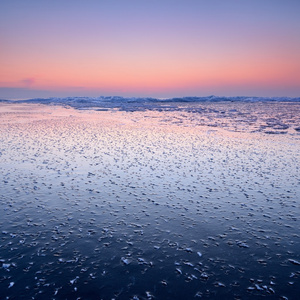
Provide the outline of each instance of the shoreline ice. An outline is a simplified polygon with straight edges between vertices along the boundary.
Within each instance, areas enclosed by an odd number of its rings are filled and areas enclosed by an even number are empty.
[[[225,98],[229,100],[224,102],[224,97],[216,97],[212,96],[207,98],[199,98],[195,97],[179,98],[175,102],[175,98],[162,100],[150,98],[133,98],[111,97],[85,98],[86,97],[71,98],[32,99],[21,101],[6,101],[0,102],[3,105],[19,105],[26,104],[47,105],[51,107],[60,106],[67,108],[71,108],[81,111],[99,111],[136,113],[140,112],[151,119],[155,113],[166,112],[166,117],[160,117],[162,123],[175,123],[179,126],[194,126],[192,127],[206,126],[239,132],[263,132],[267,134],[284,134],[297,135],[300,131],[300,98],[270,98],[271,100],[262,100],[267,98],[257,98],[257,101],[252,101],[253,98],[239,97]]]
[[[193,113],[178,111],[110,111],[80,110],[58,106],[35,104],[2,104],[0,108],[0,171],[2,175],[0,182],[1,241],[0,250],[0,291],[2,296],[41,299],[54,298],[58,299],[75,298],[91,299],[99,297],[106,299],[179,299],[199,297],[205,299],[269,297],[275,299],[282,297],[295,298],[299,295],[300,277],[299,269],[300,255],[299,182],[300,140],[298,132],[289,127],[290,133],[273,135],[248,131],[248,125],[238,125],[246,131],[232,131],[234,120],[240,117],[236,112],[249,111],[249,105],[226,103],[237,107],[224,107],[223,103],[207,104],[208,120],[222,122],[219,127],[199,125]],[[260,120],[280,115],[295,126],[298,116],[281,103],[271,109],[256,104],[254,112]],[[225,108],[232,113],[231,118],[220,118],[217,114]]]

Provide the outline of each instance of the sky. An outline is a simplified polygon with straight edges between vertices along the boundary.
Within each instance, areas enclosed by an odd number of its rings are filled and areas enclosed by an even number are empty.
[[[22,99],[40,97],[89,96],[105,96],[112,95],[142,97],[146,96],[163,98],[186,96],[279,96],[300,97],[300,0],[294,0],[114,0],[43,0],[0,0],[0,99]]]

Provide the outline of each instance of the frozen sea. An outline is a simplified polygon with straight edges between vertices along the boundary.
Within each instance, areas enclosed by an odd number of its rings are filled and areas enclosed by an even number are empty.
[[[248,99],[207,101],[180,100],[166,101],[126,99],[73,99],[69,98],[18,102],[0,101],[0,299],[250,299],[299,299],[300,287],[300,101]]]

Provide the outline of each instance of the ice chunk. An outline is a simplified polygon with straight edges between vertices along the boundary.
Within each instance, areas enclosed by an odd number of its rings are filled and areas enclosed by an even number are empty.
[[[300,262],[296,260],[292,259],[289,259],[289,263],[290,262],[295,265],[300,265]]]
[[[237,241],[237,245],[242,248],[249,248],[249,247],[245,242]]]
[[[12,264],[4,263],[3,263],[2,267],[7,270],[8,270],[11,265]]]
[[[122,257],[121,260],[125,265],[129,265],[130,261],[126,258]]]
[[[79,278],[77,275],[74,279],[70,280],[70,282],[72,285],[78,280],[76,279],[80,279]]]

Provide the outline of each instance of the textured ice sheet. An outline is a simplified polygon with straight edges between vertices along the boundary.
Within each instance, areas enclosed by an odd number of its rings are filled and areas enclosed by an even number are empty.
[[[69,299],[113,299],[190,299],[201,297],[205,299],[251,299],[263,297],[274,300],[284,296],[294,300],[300,292],[299,179],[299,133],[268,135],[262,133],[234,132],[208,126],[194,126],[188,117],[178,124],[182,111],[113,112],[81,111],[41,105],[5,105],[1,108],[0,131],[0,190],[1,230],[0,259],[0,294],[2,298]],[[263,109],[254,113],[263,114]]]
[[[295,134],[295,132],[300,132],[300,98],[275,97],[271,98],[255,97],[221,97],[212,96],[208,97],[191,97],[164,99],[146,98],[101,97],[92,98],[90,97],[80,97],[37,99],[32,99],[21,101],[17,101],[14,103],[35,103],[53,105],[61,105],[75,108],[81,110],[85,110],[112,111],[116,110],[130,112],[166,112],[171,113],[171,118],[167,119],[167,123],[174,122],[178,125],[191,126],[208,126],[222,128],[232,131],[255,132],[263,132],[269,134]]]

